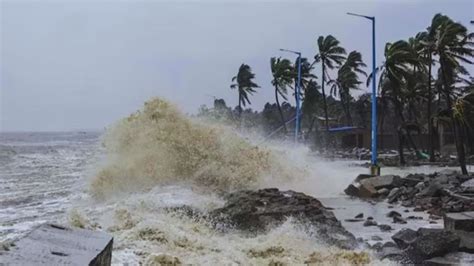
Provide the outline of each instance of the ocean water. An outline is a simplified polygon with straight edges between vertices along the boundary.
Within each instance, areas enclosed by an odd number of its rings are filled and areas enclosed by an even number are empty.
[[[337,161],[319,158],[305,147],[289,143],[266,142],[257,146],[252,143],[262,143],[261,139],[238,134],[231,130],[201,121],[195,121],[183,115],[174,106],[156,99],[148,103],[142,111],[120,121],[106,133],[88,132],[22,133],[0,133],[0,241],[10,240],[21,236],[36,225],[46,222],[62,223],[98,230],[105,230],[114,236],[113,265],[153,264],[165,260],[178,260],[183,264],[206,265],[280,265],[302,265],[308,262],[336,265],[351,264],[369,259],[374,265],[382,263],[372,258],[370,252],[362,247],[357,252],[347,252],[324,246],[313,231],[300,228],[291,218],[282,225],[267,233],[252,237],[234,231],[223,233],[212,229],[203,221],[192,219],[178,212],[168,212],[165,208],[187,205],[203,212],[224,205],[223,194],[237,189],[273,187],[300,191],[320,199],[326,206],[331,207],[346,228],[357,236],[369,240],[376,235],[387,241],[393,233],[382,233],[376,228],[366,228],[360,223],[348,223],[343,221],[361,212],[373,217],[380,223],[390,224],[397,230],[402,227],[391,224],[386,214],[389,210],[386,203],[374,204],[347,198],[343,194],[344,188],[360,173],[366,173],[367,169],[355,165],[355,161]],[[412,172],[430,172],[443,170],[435,167],[400,168],[383,169],[384,173],[406,174]],[[405,227],[442,227],[442,224],[429,224],[425,214],[415,213],[426,219],[411,221]],[[397,208],[401,213],[406,208]]]
[[[62,220],[71,205],[79,196],[82,192],[84,187],[83,179],[88,167],[97,157],[99,148],[98,143],[100,133],[92,132],[57,132],[53,133],[39,132],[4,133],[0,134],[0,241],[11,239],[22,234],[36,225],[48,221]]]

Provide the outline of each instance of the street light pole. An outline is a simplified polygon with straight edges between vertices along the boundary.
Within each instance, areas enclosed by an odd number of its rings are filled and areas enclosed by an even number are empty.
[[[351,13],[346,13],[349,15],[366,18],[372,21],[372,89],[371,120],[372,118],[371,127],[371,147],[372,151],[370,171],[372,175],[380,175],[380,168],[377,163],[377,106],[376,83],[376,59],[375,36],[375,17],[362,15]]]
[[[300,108],[300,102],[301,82],[301,54],[300,52],[284,49],[280,49],[280,51],[289,52],[298,55],[297,61],[298,67],[297,81],[297,85],[295,89],[296,110],[295,125],[295,142],[298,142],[298,138],[300,129]]]

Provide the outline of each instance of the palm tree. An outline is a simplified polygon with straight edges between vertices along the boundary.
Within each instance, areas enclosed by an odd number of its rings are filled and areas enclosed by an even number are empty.
[[[454,120],[454,123],[456,123],[458,128],[457,134],[458,142],[460,142],[458,153],[458,160],[460,164],[463,174],[467,174],[464,145],[465,141],[465,133],[469,131],[470,123],[469,119],[472,119],[474,116],[474,89],[471,92],[457,99],[452,111]]]
[[[367,86],[370,84],[372,75],[380,73],[379,82],[379,89],[382,103],[386,102],[387,99],[391,101],[395,108],[395,116],[398,120],[394,124],[394,130],[398,135],[402,134],[400,128],[406,123],[403,112],[404,108],[403,107],[406,100],[406,92],[407,82],[410,78],[412,74],[411,70],[411,66],[420,66],[420,62],[413,55],[412,49],[407,41],[401,40],[394,43],[387,43],[385,47],[385,60],[383,64],[376,68],[376,73],[371,73],[367,80]],[[400,154],[400,163],[404,164],[403,154]],[[402,144],[399,140],[399,150],[402,150]],[[413,143],[409,134],[408,136],[410,143]],[[399,136],[400,141],[403,136]]]
[[[474,42],[472,42],[474,35],[473,33],[468,34],[467,29],[459,23],[453,21],[449,18],[438,14],[441,21],[437,27],[436,32],[435,54],[438,54],[442,84],[442,93],[446,99],[447,109],[450,114],[452,122],[452,127],[454,131],[454,138],[461,167],[463,174],[467,174],[464,158],[464,145],[459,138],[462,137],[462,125],[458,122],[453,111],[453,98],[458,93],[454,84],[459,81],[460,76],[468,74],[462,66],[461,62],[473,64],[471,60],[474,56]]]
[[[323,97],[323,101],[325,118],[325,122],[326,130],[329,131],[328,117],[326,97],[325,89],[325,85],[328,75],[326,68],[332,69],[336,66],[340,66],[344,62],[346,53],[345,49],[339,46],[339,41],[332,35],[325,36],[327,37],[320,36],[317,41],[318,48],[319,52],[314,58],[316,62],[321,62],[322,70],[322,76],[321,74],[322,81],[321,85]]]
[[[362,57],[360,53],[356,51],[349,52],[349,54],[344,64],[339,68],[336,80],[331,80],[327,83],[331,86],[331,94],[335,95],[339,93],[340,102],[345,113],[348,125],[352,125],[352,119],[350,111],[350,102],[352,98],[349,90],[355,90],[359,89],[359,85],[362,83],[359,79],[358,73],[367,76],[366,72],[362,70],[362,67],[366,67],[365,63],[362,61]]]
[[[255,78],[255,74],[252,71],[250,66],[246,64],[242,64],[239,68],[237,75],[232,78],[232,82],[237,82],[230,85],[231,89],[238,88],[239,100],[239,116],[241,116],[242,110],[242,106],[246,106],[247,103],[250,104],[249,95],[251,95],[255,92],[255,88],[260,88],[253,80]]]
[[[285,100],[287,100],[287,87],[291,85],[293,79],[292,75],[293,67],[290,61],[291,60],[272,57],[270,61],[271,69],[272,74],[273,78],[271,82],[275,89],[275,97],[282,124],[286,133],[287,132],[286,123],[281,107],[279,100],[279,95]]]

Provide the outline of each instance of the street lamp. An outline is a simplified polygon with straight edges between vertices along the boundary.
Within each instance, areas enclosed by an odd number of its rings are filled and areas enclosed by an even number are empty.
[[[295,88],[296,108],[296,112],[295,137],[295,142],[297,142],[300,128],[300,101],[301,81],[301,53],[299,52],[286,49],[279,49],[280,51],[292,53],[298,55],[297,61],[298,67],[297,83],[297,87]]]
[[[380,175],[380,168],[377,164],[377,108],[376,85],[376,77],[375,73],[376,65],[375,30],[375,17],[351,13],[347,12],[348,15],[360,17],[368,19],[372,21],[372,97],[371,116],[372,120],[371,127],[371,147],[372,151],[371,162],[371,166],[370,171],[372,175]]]

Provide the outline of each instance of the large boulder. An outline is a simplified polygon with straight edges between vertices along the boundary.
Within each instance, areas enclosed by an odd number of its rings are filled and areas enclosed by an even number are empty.
[[[345,190],[345,194],[352,196],[364,198],[368,198],[375,197],[382,194],[383,195],[391,189],[401,185],[401,178],[395,175],[373,176],[363,175],[359,175]],[[384,193],[379,193],[379,191],[382,192]]]
[[[287,218],[292,217],[298,222],[307,228],[309,232],[315,232],[317,237],[328,244],[337,246],[343,248],[354,248],[357,244],[355,237],[344,228],[332,212],[326,209],[319,200],[304,194],[292,191],[281,191],[275,188],[252,191],[240,191],[232,193],[228,195],[226,204],[221,208],[211,211],[210,216],[219,224],[224,225],[239,230],[250,233],[256,233],[268,230],[283,223]]]
[[[404,229],[391,237],[404,252],[409,259],[416,264],[435,257],[439,257],[458,250],[460,245],[460,238],[453,232],[442,229],[419,228],[416,232],[410,229]]]

